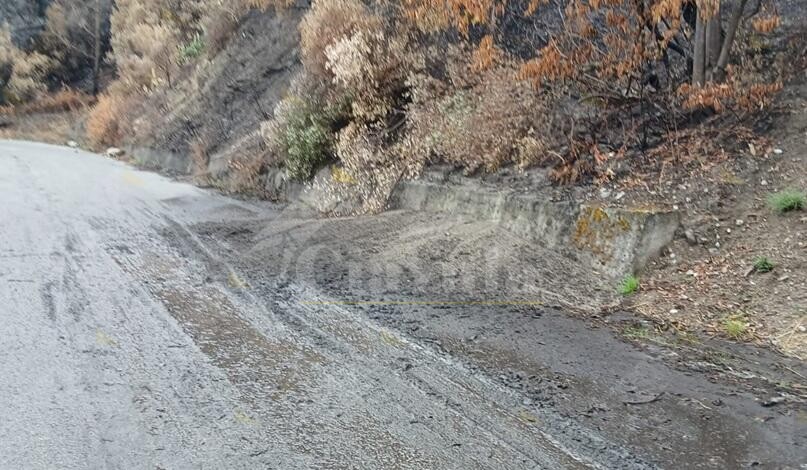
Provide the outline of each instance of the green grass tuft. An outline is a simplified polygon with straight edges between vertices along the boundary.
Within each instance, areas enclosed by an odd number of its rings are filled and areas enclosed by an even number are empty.
[[[755,259],[754,264],[754,270],[759,273],[765,273],[769,272],[773,270],[775,266],[767,257],[761,256]]]
[[[623,331],[623,335],[628,338],[635,339],[644,339],[650,337],[650,331],[646,326],[642,325],[634,325],[630,326]]]
[[[724,320],[723,325],[726,334],[730,339],[738,340],[744,337],[748,330],[749,325],[741,315],[735,315]]]
[[[180,55],[182,60],[186,62],[199,57],[204,52],[205,48],[205,42],[201,36],[197,35],[193,40],[186,45],[180,49]]]
[[[621,294],[626,296],[634,293],[638,290],[640,283],[639,279],[636,276],[630,275],[625,277],[621,283],[619,289],[619,291]]]
[[[807,195],[803,192],[795,190],[785,190],[780,192],[770,195],[768,200],[769,204],[774,211],[780,213],[784,213],[797,210],[803,210],[807,205]]]

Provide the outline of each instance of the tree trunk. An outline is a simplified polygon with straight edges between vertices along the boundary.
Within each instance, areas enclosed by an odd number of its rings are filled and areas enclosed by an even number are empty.
[[[93,74],[92,78],[93,84],[93,96],[97,95],[99,91],[99,81],[101,57],[102,48],[101,45],[101,17],[102,13],[101,4],[101,0],[95,0],[94,24],[93,35],[94,46],[93,61]]]
[[[706,30],[706,60],[707,68],[715,67],[720,54],[722,39],[721,16],[720,5],[716,4],[716,9],[712,16],[708,19]]]
[[[725,77],[725,70],[728,63],[730,52],[746,5],[749,0],[740,0],[734,9],[732,13],[725,38],[718,58],[714,68],[713,75],[717,81],[722,81]]]
[[[692,84],[696,86],[702,86],[705,82],[706,60],[706,36],[707,24],[703,17],[704,15],[700,7],[697,12],[695,35],[693,43],[693,57]]]

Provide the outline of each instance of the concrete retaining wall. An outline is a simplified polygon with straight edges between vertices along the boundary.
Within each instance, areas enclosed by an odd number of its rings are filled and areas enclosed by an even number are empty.
[[[555,249],[582,262],[589,263],[600,272],[615,277],[639,271],[667,245],[671,242],[680,223],[679,213],[659,208],[621,208],[582,204],[571,201],[551,201],[534,194],[526,194],[497,189],[481,187],[470,182],[466,184],[448,184],[417,180],[403,182],[397,187],[390,204],[390,208],[424,211],[448,212],[496,222],[514,233],[533,240],[545,247]]]

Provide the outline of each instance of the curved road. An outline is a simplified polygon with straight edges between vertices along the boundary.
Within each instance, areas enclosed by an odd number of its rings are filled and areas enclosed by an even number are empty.
[[[0,199],[3,213],[0,228],[0,292],[3,313],[0,340],[0,469],[367,468],[564,468],[609,467],[616,462],[627,467],[644,468],[643,462],[570,423],[566,437],[546,434],[532,414],[518,410],[519,397],[472,374],[404,338],[336,307],[310,321],[300,306],[278,300],[271,304],[253,297],[240,277],[184,227],[192,223],[233,221],[278,215],[269,209],[229,199],[82,151],[31,143],[0,142]]]
[[[520,311],[496,314],[483,306],[454,313],[421,305],[385,321],[372,321],[360,310],[328,302],[325,294],[303,279],[343,280],[340,266],[315,263],[306,245],[322,243],[339,257],[349,252],[356,260],[383,266],[385,248],[411,259],[394,234],[404,226],[413,230],[404,240],[423,240],[429,227],[440,235],[432,240],[438,247],[448,233],[428,214],[407,214],[328,224],[291,217],[273,205],[235,200],[85,152],[50,145],[0,141],[0,433],[0,469],[497,469],[656,468],[652,461],[670,468],[736,468],[763,464],[762,468],[797,468],[804,440],[802,415],[780,407],[775,415],[744,392],[674,368],[583,323],[545,309],[526,316]],[[288,280],[277,274],[290,268],[309,272]],[[363,225],[371,225],[374,237],[359,238]],[[460,362],[447,349],[477,357]],[[474,225],[458,224],[464,234],[479,232]],[[545,391],[527,394],[527,382]],[[485,340],[492,349],[476,349]]]

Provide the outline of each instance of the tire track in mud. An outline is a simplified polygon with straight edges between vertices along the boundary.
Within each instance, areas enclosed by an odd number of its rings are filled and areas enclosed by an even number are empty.
[[[377,374],[388,375],[391,371],[409,388],[437,403],[456,420],[467,423],[491,441],[522,454],[543,468],[571,468],[581,466],[595,468],[656,468],[621,448],[608,443],[594,432],[551,412],[521,405],[522,398],[473,373],[449,358],[411,341],[394,331],[376,325],[345,309],[333,306],[319,307],[311,299],[321,299],[324,306],[329,301],[321,293],[281,282],[281,285],[262,285],[257,288],[235,290],[232,294],[248,303],[268,302],[268,312],[297,333],[314,341],[317,348],[333,362],[349,362],[369,382],[383,380]],[[164,235],[185,258],[202,260],[210,274],[218,272],[218,278],[235,271],[219,254],[227,250],[221,246],[207,246],[182,224],[172,221]],[[431,423],[430,431],[439,434],[444,432],[445,423]],[[397,406],[406,401],[404,397],[395,400]],[[405,406],[400,413],[408,413]]]

